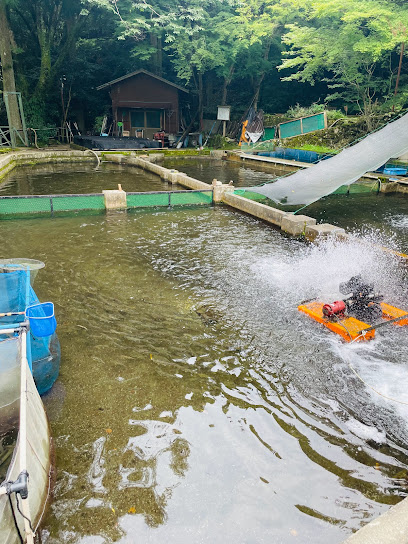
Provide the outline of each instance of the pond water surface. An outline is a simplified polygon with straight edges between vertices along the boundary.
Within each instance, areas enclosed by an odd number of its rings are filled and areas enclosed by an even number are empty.
[[[406,304],[406,271],[397,258],[379,249],[377,231],[361,241],[312,247],[286,237],[261,222],[223,207],[155,212],[121,212],[100,216],[3,221],[3,256],[35,258],[47,263],[35,282],[39,299],[54,301],[62,352],[60,377],[50,394],[44,398],[56,447],[57,480],[52,501],[41,532],[45,544],[165,543],[294,543],[335,544],[406,496],[408,488],[407,361],[408,341],[405,328],[391,327],[371,343],[348,345],[297,311],[297,303],[310,296],[339,297],[338,284],[356,273],[368,274],[392,304]],[[74,184],[64,183],[64,192],[78,192],[77,185],[91,187],[88,168],[63,167]],[[107,172],[127,189],[128,169],[115,173],[109,165]],[[400,225],[397,242],[405,243],[404,226]],[[151,175],[137,171],[141,186]],[[369,223],[372,217],[361,208],[361,219]],[[57,192],[58,180],[64,174],[57,173],[52,192]],[[404,216],[403,206],[393,217]]]

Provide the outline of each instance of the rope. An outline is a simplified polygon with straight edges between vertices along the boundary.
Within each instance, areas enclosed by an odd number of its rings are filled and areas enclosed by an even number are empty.
[[[17,508],[20,514],[28,523],[33,536],[35,536],[35,532],[32,525],[31,520],[31,519],[24,515],[20,508],[19,501],[18,493],[16,493],[16,502]]]
[[[10,506],[13,519],[18,536],[21,544],[24,544],[24,542],[18,525],[14,509],[11,497],[12,496],[8,495],[8,498]]]

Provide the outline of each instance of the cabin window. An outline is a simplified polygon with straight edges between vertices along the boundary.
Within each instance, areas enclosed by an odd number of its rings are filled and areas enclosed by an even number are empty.
[[[161,112],[158,110],[154,111],[146,111],[146,128],[161,128]]]
[[[131,126],[137,128],[143,128],[145,127],[144,116],[145,112],[142,110],[131,111]]]

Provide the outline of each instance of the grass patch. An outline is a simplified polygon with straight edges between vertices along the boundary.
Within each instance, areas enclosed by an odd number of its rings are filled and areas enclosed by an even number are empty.
[[[309,151],[313,151],[319,153],[324,153],[335,154],[339,153],[340,150],[334,149],[329,147],[317,145],[305,144],[306,145],[301,145],[296,147],[296,149],[299,149]]]

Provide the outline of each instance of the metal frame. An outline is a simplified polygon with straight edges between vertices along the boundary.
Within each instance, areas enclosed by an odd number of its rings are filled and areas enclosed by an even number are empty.
[[[21,94],[20,92],[13,92],[5,91],[3,93],[6,110],[7,118],[9,121],[9,130],[11,143],[11,147],[13,148],[17,147],[17,140],[16,135],[20,139],[23,144],[27,147],[29,146],[27,131],[23,106]],[[15,95],[17,96],[19,112],[20,117],[22,126],[22,130],[18,130],[17,128],[10,125],[9,95]]]
[[[1,126],[0,129],[0,147],[11,147],[10,130],[8,126]],[[6,143],[2,143],[4,139]]]

